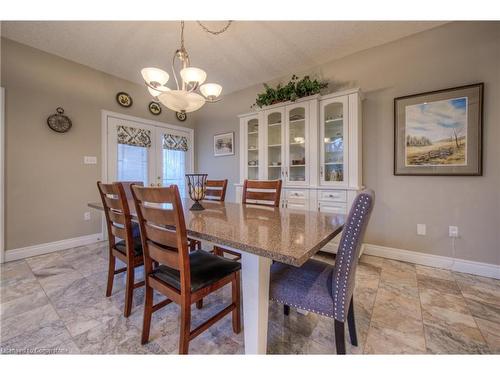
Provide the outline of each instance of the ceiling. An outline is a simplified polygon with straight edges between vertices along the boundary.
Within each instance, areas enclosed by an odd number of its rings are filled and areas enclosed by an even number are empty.
[[[191,65],[205,70],[208,75],[207,81],[221,83],[226,94],[252,85],[272,80],[285,75],[302,71],[365,49],[379,45],[438,26],[445,22],[332,21],[235,21],[224,34],[216,36],[204,32],[195,21],[186,22],[185,33],[185,45],[190,55]],[[180,22],[170,21],[4,21],[1,26],[2,36],[131,81],[142,83],[140,71],[143,67],[152,66],[160,67],[169,72],[173,53],[180,45]],[[211,29],[218,29],[224,26],[224,22],[211,21],[203,23]]]

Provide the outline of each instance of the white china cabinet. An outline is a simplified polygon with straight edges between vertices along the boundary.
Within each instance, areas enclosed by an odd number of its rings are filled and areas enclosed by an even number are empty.
[[[245,167],[242,168],[240,173],[242,173],[243,179],[249,179],[253,180],[262,179],[261,147],[262,140],[261,133],[261,120],[259,115],[255,114],[255,115],[248,116],[241,120],[240,131],[244,132],[245,143],[240,143],[241,147],[242,162],[240,164]]]
[[[240,163],[240,182],[237,186],[237,199],[241,200],[241,187],[244,179],[283,179],[283,186],[281,206],[301,210],[315,210],[346,214],[356,194],[362,188],[361,173],[361,93],[359,89],[354,89],[322,96],[317,95],[263,108],[255,113],[240,115],[240,145],[242,149]]]

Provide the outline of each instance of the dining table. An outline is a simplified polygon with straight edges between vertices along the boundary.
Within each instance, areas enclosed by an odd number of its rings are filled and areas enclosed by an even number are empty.
[[[267,341],[270,273],[273,261],[300,267],[309,259],[341,232],[345,221],[345,215],[315,211],[306,211],[277,207],[260,206],[242,203],[202,201],[203,211],[193,211],[189,209],[193,202],[188,199],[182,199],[187,236],[202,241],[203,244],[216,245],[241,253],[244,344],[246,354],[266,354]],[[132,220],[138,221],[133,199],[129,204]],[[91,202],[87,206],[99,210],[103,210],[102,202]]]

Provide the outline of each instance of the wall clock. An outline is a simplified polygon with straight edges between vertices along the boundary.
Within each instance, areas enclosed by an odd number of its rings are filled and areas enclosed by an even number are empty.
[[[187,119],[187,115],[186,112],[176,112],[176,116],[179,121],[185,121]]]
[[[132,106],[133,102],[131,97],[128,93],[124,92],[120,92],[116,94],[116,99],[119,105],[120,105],[123,107],[127,107],[127,108]]]
[[[154,115],[158,115],[160,114],[162,110],[160,104],[156,102],[152,101],[151,101],[148,106],[150,112]]]
[[[48,117],[47,122],[48,126],[54,131],[60,133],[64,133],[68,131],[72,126],[72,121],[65,115],[64,114],[64,110],[62,107],[58,107],[56,110],[57,113],[52,115]]]

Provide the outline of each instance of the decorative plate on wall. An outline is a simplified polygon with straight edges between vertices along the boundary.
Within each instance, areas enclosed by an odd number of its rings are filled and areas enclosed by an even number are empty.
[[[176,112],[176,116],[179,121],[185,121],[187,119],[187,115],[186,112]]]
[[[151,101],[148,106],[150,112],[154,115],[158,115],[160,114],[162,110],[160,104],[156,102],[152,101]]]
[[[58,107],[56,110],[57,113],[52,115],[48,117],[47,122],[48,126],[54,131],[58,132],[59,133],[64,133],[68,131],[72,126],[72,121],[65,115],[64,114],[64,110],[62,107]]]
[[[131,107],[133,103],[133,101],[131,97],[128,93],[124,92],[120,92],[116,94],[116,99],[119,105],[120,105],[123,107]]]

